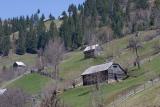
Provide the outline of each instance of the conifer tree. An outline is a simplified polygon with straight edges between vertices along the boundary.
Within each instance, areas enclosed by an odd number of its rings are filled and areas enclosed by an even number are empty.
[[[46,44],[47,44],[48,36],[46,36],[47,32],[46,34],[46,29],[43,21],[41,21],[40,20],[39,25],[37,28],[37,33],[38,41],[37,48],[40,49],[44,49]]]
[[[69,38],[68,39],[69,32],[68,19],[68,17],[65,11],[62,13],[63,17],[63,23],[60,28],[60,35],[64,40],[64,44],[66,48],[69,47],[69,42],[68,44]]]
[[[9,22],[5,21],[1,32],[2,41],[1,42],[1,48],[3,56],[8,56],[10,48],[10,29],[8,25],[8,23]]]
[[[23,30],[19,32],[19,38],[18,38],[16,50],[16,54],[20,55],[24,55],[26,51],[25,44],[26,31]]]
[[[34,30],[33,27],[30,27],[30,31],[28,33],[27,31],[26,40],[26,52],[34,54],[38,53],[37,52],[37,40],[35,28]]]
[[[55,20],[55,17],[50,13],[49,17],[51,20]]]
[[[50,25],[49,34],[50,34],[50,38],[53,39],[54,39],[54,38],[59,36],[59,33],[55,23],[54,22],[53,20]]]

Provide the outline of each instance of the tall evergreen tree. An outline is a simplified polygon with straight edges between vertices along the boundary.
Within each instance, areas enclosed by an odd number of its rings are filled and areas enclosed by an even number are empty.
[[[44,49],[46,44],[47,44],[48,40],[48,36],[46,36],[46,29],[43,21],[41,21],[40,20],[39,25],[37,28],[37,33],[38,41],[37,48],[40,49]]]
[[[69,37],[68,39],[69,32],[68,19],[68,17],[65,11],[62,13],[63,17],[63,23],[60,28],[60,35],[64,40],[64,44],[66,48],[69,47]]]
[[[50,38],[53,39],[54,39],[54,38],[59,36],[59,33],[56,25],[53,20],[50,25],[49,34],[50,34]]]
[[[34,27],[30,27],[30,31],[28,33],[27,31],[26,40],[26,52],[34,54],[38,53],[37,52],[37,38],[35,29],[32,28]]]
[[[55,20],[55,17],[50,13],[49,17],[51,20]]]
[[[113,7],[113,15],[111,16],[112,24],[112,28],[116,36],[117,34],[117,37],[121,37],[122,35],[123,23],[124,19],[124,15],[121,9],[119,4],[119,0],[114,0],[113,4],[114,2]]]
[[[43,13],[40,19],[42,21],[44,21],[45,17],[45,15]]]
[[[10,48],[10,28],[7,21],[4,21],[4,23],[1,33],[1,39],[2,37],[1,45],[1,49],[2,53],[4,56],[8,56]]]
[[[24,55],[26,51],[25,45],[26,31],[23,30],[19,32],[19,37],[17,42],[16,53],[16,54],[20,55]]]

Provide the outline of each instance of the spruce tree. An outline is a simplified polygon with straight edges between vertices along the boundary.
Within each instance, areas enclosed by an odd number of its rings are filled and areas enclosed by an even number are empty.
[[[0,18],[0,56],[2,53],[2,41],[3,37],[2,39],[3,35],[2,37],[3,33],[2,28],[3,30],[2,24],[2,20]]]
[[[114,32],[117,37],[121,37],[122,35],[123,23],[124,15],[121,9],[119,4],[119,0],[114,0],[113,9],[113,15],[111,16],[112,24],[112,28]]]
[[[60,35],[64,40],[64,44],[66,48],[69,47],[69,42],[68,44],[69,40],[68,38],[69,32],[68,19],[68,17],[65,11],[62,13],[63,17],[63,23],[60,28]]]
[[[59,33],[56,25],[53,20],[50,25],[49,34],[50,34],[50,38],[53,39],[54,39],[54,38],[59,36]]]
[[[10,26],[9,28],[8,23],[9,22],[5,21],[2,29],[3,29],[1,33],[3,33],[1,35],[2,39],[1,44],[1,49],[3,56],[8,56],[10,48]]]
[[[36,31],[32,28],[34,27],[30,27],[30,31],[28,33],[27,31],[26,40],[26,52],[33,54],[36,54],[37,52],[37,42]]]
[[[55,17],[50,13],[49,17],[51,20],[55,20]]]
[[[24,55],[26,50],[25,45],[25,43],[26,31],[22,30],[19,32],[19,37],[17,42],[16,53],[16,54],[20,55]]]
[[[45,26],[43,21],[41,21],[40,20],[39,25],[37,28],[37,35],[38,39],[37,48],[40,49],[44,49],[48,41],[48,36],[45,35],[47,34]]]

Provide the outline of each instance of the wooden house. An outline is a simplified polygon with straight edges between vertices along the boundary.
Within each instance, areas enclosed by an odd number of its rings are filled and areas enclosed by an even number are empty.
[[[84,49],[83,54],[84,52],[84,57],[87,58],[93,58],[99,55],[101,50],[100,46],[97,44],[96,45],[88,46]]]
[[[100,83],[105,82],[109,83],[111,81],[117,81],[125,79],[127,76],[127,74],[125,70],[118,64],[111,62],[109,63],[107,63],[99,65],[93,66],[89,68],[86,70],[85,71],[85,72],[81,74],[83,81],[83,85],[89,85],[94,84],[98,82]]]

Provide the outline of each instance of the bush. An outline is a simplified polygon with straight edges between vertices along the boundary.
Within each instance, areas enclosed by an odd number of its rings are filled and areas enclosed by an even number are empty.
[[[16,54],[20,55],[24,55],[25,53],[26,52],[20,49],[17,49],[16,52]]]

